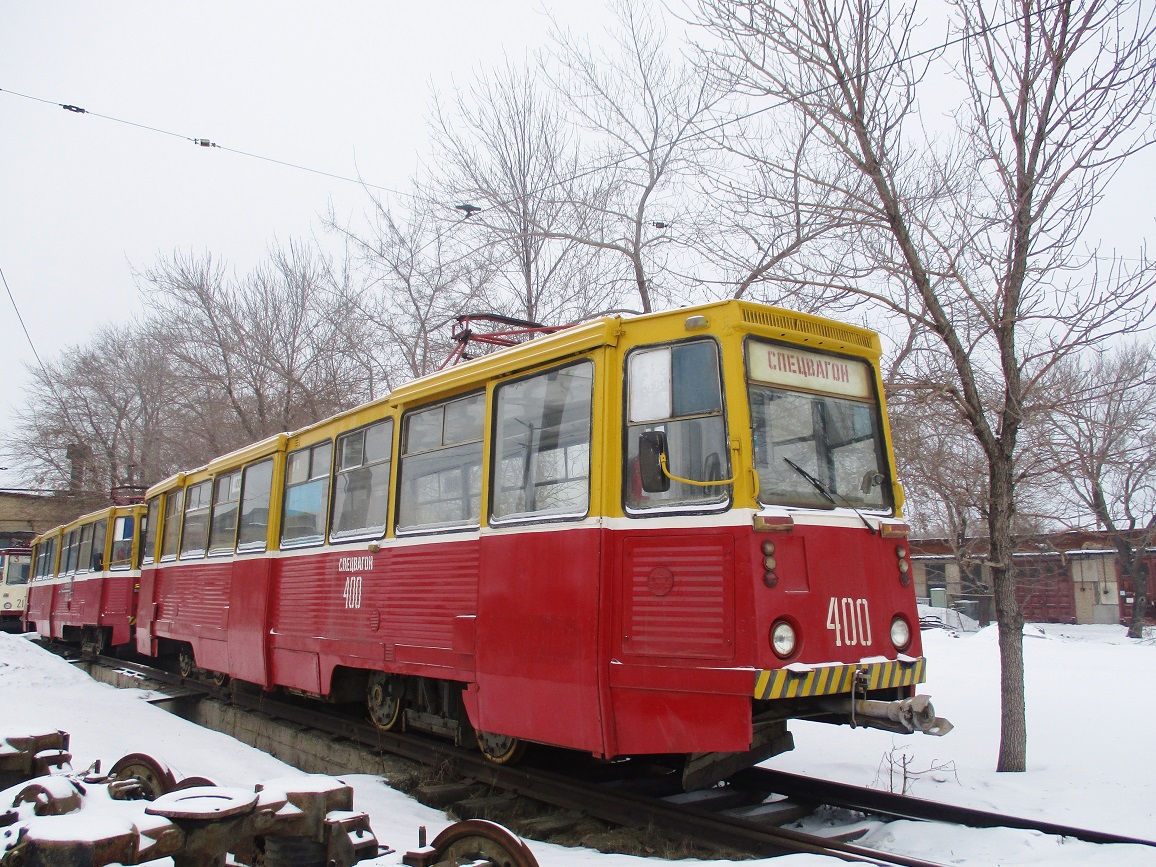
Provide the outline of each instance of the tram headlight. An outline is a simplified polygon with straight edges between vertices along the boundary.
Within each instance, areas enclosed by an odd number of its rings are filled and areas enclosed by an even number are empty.
[[[779,658],[787,658],[794,653],[797,641],[795,630],[787,621],[779,620],[772,626],[770,634],[770,641],[772,649]]]
[[[896,616],[892,620],[890,628],[890,638],[895,648],[900,651],[905,650],[909,645],[911,641],[911,629],[905,618],[901,616]]]

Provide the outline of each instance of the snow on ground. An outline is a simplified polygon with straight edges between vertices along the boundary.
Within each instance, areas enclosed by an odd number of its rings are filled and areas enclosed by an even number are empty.
[[[911,795],[1140,837],[1156,838],[1156,752],[1152,749],[1148,722],[1156,717],[1156,693],[1151,684],[1156,665],[1156,640],[1127,640],[1122,627],[1048,625],[1025,629],[1028,721],[1028,773],[995,774],[999,732],[998,651],[994,627],[968,634],[935,629],[923,633],[930,678],[922,689],[934,697],[937,711],[957,726],[947,737],[909,736],[805,723],[792,723],[797,749],[766,764],[783,770],[898,791],[906,756]],[[145,702],[146,693],[98,684],[70,665],[21,637],[0,634],[0,736],[60,729],[70,732],[74,768],[83,768],[99,757],[106,767],[128,752],[145,752],[167,761],[181,775],[208,776],[223,785],[251,787],[254,783],[295,773],[288,765],[223,735],[202,729]],[[1156,864],[1155,848],[1121,845],[1101,846],[1014,829],[964,829],[913,822],[871,823],[863,844],[927,860],[966,865],[1076,864],[1086,867]],[[368,811],[376,837],[399,851],[383,861],[400,864],[400,853],[415,846],[418,825],[426,825],[431,839],[450,822],[443,813],[424,807],[369,775],[341,775],[355,790],[355,808]],[[663,862],[530,842],[542,867],[644,867],[640,862]],[[833,859],[799,855],[762,862],[777,867],[806,867],[844,863]]]

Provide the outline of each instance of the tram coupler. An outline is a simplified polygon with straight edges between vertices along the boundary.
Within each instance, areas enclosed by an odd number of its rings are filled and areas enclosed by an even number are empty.
[[[852,727],[870,727],[903,734],[913,733],[917,731],[934,736],[943,736],[955,727],[947,719],[936,716],[929,696],[917,695],[910,698],[891,701],[883,701],[853,698],[849,696],[830,697],[820,700],[819,705],[824,711],[848,718]]]

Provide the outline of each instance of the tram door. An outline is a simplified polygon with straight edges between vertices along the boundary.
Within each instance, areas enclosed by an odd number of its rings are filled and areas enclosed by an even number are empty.
[[[477,727],[484,730],[601,753],[598,658],[601,533],[599,517],[591,514],[594,361],[584,359],[501,384],[495,390],[493,411],[495,439],[490,487],[489,530],[482,536],[479,593],[476,622]]]
[[[267,556],[237,557],[233,560],[229,591],[227,640],[228,644],[229,672],[233,677],[266,687],[270,686],[268,635],[269,600],[271,589],[273,564],[280,562]],[[227,497],[234,503],[235,551],[240,554],[265,552],[268,542],[269,508],[272,486],[274,459],[267,458],[250,464],[218,481],[219,486],[228,488]]]

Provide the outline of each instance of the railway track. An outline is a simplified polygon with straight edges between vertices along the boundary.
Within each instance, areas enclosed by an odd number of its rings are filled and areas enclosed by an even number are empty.
[[[1099,843],[1126,843],[1156,847],[1156,841],[1112,834],[948,805],[758,768],[748,769],[735,775],[725,786],[689,795],[674,792],[676,775],[642,777],[623,774],[588,775],[585,779],[533,766],[505,767],[491,764],[476,753],[421,736],[383,732],[368,723],[307,704],[282,700],[240,683],[222,686],[123,660],[101,657],[95,663],[163,683],[172,695],[153,699],[157,703],[180,699],[211,698],[357,744],[372,751],[389,753],[420,764],[448,769],[454,776],[616,825],[650,828],[763,857],[799,853],[822,854],[849,862],[910,867],[941,867],[938,863],[857,846],[850,835],[826,837],[783,827],[821,803],[881,818],[945,822],[975,827],[1012,827]]]

